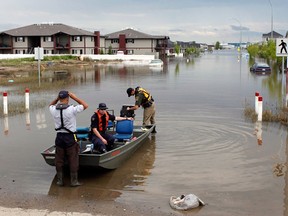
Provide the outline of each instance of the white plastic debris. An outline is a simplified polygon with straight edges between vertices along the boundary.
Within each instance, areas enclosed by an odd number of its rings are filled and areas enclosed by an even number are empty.
[[[170,206],[175,209],[180,210],[187,210],[198,207],[199,206],[204,206],[205,204],[202,200],[195,195],[193,194],[190,194],[186,195],[182,195],[179,197],[171,196],[170,199]]]
[[[90,144],[86,145],[86,148],[82,153],[92,152],[94,147],[94,145],[93,144]]]

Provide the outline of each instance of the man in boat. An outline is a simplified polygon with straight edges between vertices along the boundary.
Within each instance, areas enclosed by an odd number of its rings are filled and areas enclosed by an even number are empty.
[[[63,180],[63,170],[65,158],[67,157],[70,170],[71,187],[72,186],[74,187],[82,185],[78,181],[79,155],[79,146],[77,142],[76,133],[76,115],[81,112],[88,108],[88,104],[83,100],[79,98],[74,94],[65,90],[59,91],[59,93],[57,98],[50,103],[49,108],[50,112],[53,116],[55,125],[55,129],[57,133],[55,141],[56,149],[55,159],[55,163],[57,175],[57,185],[62,186],[64,185]],[[69,105],[69,97],[79,104],[77,105]]]
[[[141,105],[144,109],[142,126],[143,125],[144,126],[148,125],[155,124],[155,112],[156,112],[154,99],[153,98],[151,94],[146,90],[143,88],[138,86],[135,89],[130,87],[127,90],[128,97],[133,96],[135,96],[135,105],[132,107],[127,107],[127,110],[137,110]],[[152,132],[152,133],[156,133],[156,127],[154,127],[154,129]]]
[[[92,135],[90,139],[94,145],[94,149],[99,152],[101,153],[105,153],[113,148],[115,138],[111,135],[107,133],[106,133],[108,126],[108,122],[111,121],[133,120],[133,118],[131,117],[119,117],[111,114],[107,111],[106,111],[108,108],[105,103],[100,103],[97,109],[94,113],[91,118],[91,133]]]

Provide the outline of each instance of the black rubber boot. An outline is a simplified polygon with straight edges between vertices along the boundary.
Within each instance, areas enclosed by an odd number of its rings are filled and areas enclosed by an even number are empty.
[[[57,180],[56,184],[59,186],[63,186],[64,185],[63,178],[63,172],[57,172]]]
[[[81,184],[83,183],[79,183],[78,180],[78,173],[70,173],[71,183],[71,187],[75,187],[83,185]]]

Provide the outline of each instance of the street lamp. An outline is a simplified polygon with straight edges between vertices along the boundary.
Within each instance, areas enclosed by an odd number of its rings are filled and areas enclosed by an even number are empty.
[[[233,19],[239,23],[240,27],[240,42],[239,47],[241,52],[242,37],[242,27],[241,23],[238,19],[234,18]]]
[[[273,7],[271,1],[269,0],[270,5],[271,9],[271,37],[273,40]]]

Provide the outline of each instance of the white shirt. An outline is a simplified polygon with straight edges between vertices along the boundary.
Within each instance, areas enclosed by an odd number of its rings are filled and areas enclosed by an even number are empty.
[[[80,105],[73,106],[75,105],[71,105],[65,109],[63,109],[63,119],[64,127],[68,129],[73,132],[76,132],[76,115],[84,110],[84,106],[79,104]],[[49,108],[50,112],[52,115],[53,116],[55,125],[55,129],[61,127],[61,119],[60,110],[58,110],[56,109],[56,105],[51,105]],[[65,129],[62,129],[56,132],[68,133]]]

